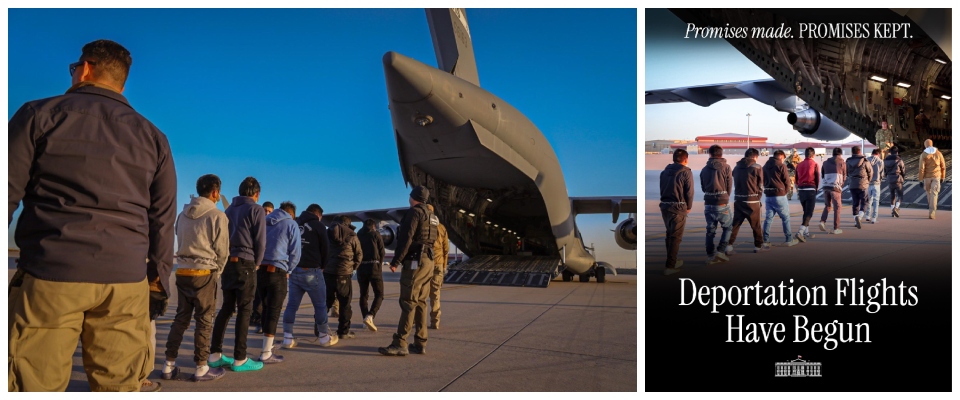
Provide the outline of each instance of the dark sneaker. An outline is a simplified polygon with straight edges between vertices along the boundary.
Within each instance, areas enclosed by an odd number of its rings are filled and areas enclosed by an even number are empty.
[[[389,347],[382,347],[378,348],[379,353],[383,355],[390,356],[405,356],[409,354],[408,349],[399,347],[401,346],[390,345]]]
[[[171,372],[169,373],[163,373],[161,374],[161,378],[165,380],[170,380],[174,379],[179,375],[180,371],[179,367],[175,366]]]
[[[149,380],[144,380],[141,385],[140,392],[157,392],[161,390],[161,384],[158,382],[153,382]]]
[[[210,368],[207,373],[201,376],[194,375],[192,379],[195,382],[213,381],[223,377],[225,374],[225,369],[221,367],[216,368]]]
[[[276,364],[281,363],[284,361],[284,357],[280,355],[273,353],[270,357],[266,359],[262,359],[261,357],[260,361],[265,365],[270,364]]]
[[[352,339],[356,337],[355,333],[351,331],[341,334],[339,334],[339,339]]]
[[[426,354],[425,350],[426,349],[422,346],[412,344],[408,346],[408,352],[413,354],[417,354],[424,355]]]
[[[219,367],[232,365],[234,361],[234,359],[230,357],[223,355],[222,355],[220,359],[220,360],[209,362],[208,360],[208,366],[211,368],[215,368]]]

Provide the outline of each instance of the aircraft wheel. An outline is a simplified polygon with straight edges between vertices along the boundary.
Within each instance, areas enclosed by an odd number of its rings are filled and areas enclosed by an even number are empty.
[[[590,278],[590,274],[589,273],[579,274],[579,281],[582,282],[589,282]]]
[[[605,268],[601,266],[596,266],[595,269],[596,279],[597,283],[604,283],[605,281]]]
[[[574,274],[568,271],[565,270],[561,272],[562,280],[564,282],[572,282]]]

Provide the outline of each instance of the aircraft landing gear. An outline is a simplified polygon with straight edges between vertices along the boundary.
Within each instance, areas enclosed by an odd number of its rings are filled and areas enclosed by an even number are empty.
[[[565,270],[561,272],[562,280],[564,282],[572,282],[574,274],[566,270]]]
[[[580,274],[579,277],[579,281],[582,282],[589,282],[590,280],[590,273],[588,272],[589,273]]]
[[[604,283],[605,281],[605,268],[601,266],[597,266],[596,268],[595,266],[595,271],[596,279],[597,283]]]

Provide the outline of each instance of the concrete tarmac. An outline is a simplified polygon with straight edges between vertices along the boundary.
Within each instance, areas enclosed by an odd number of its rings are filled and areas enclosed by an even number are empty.
[[[177,358],[182,380],[163,380],[159,378],[168,334],[176,309],[176,294],[172,295],[167,313],[158,319],[156,369],[149,378],[161,382],[163,391],[272,392],[305,391],[361,392],[446,391],[637,391],[637,275],[608,275],[606,284],[553,281],[546,289],[464,285],[445,285],[441,291],[442,312],[440,330],[430,330],[426,354],[390,357],[380,355],[376,348],[389,345],[399,318],[399,274],[384,272],[385,299],[376,320],[377,332],[368,331],[362,323],[357,299],[359,290],[354,280],[352,329],[358,336],[326,349],[302,340],[312,340],[313,307],[305,295],[298,313],[294,334],[302,341],[295,349],[279,349],[274,351],[286,358],[284,363],[266,366],[261,371],[237,373],[228,370],[225,377],[213,382],[194,383],[188,380],[193,373],[193,323],[186,333]],[[73,373],[67,391],[89,391],[79,346],[74,355]],[[263,336],[251,329],[247,344],[250,357],[259,357]],[[232,320],[225,339],[225,352],[232,354],[234,336]],[[8,263],[10,277],[15,269],[11,257]],[[335,330],[336,320],[330,318],[330,326]]]

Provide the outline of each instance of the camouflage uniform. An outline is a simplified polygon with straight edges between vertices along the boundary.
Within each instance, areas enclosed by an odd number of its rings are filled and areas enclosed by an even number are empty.
[[[893,143],[893,132],[889,129],[881,129],[876,132],[875,141],[876,139],[876,145],[881,152],[881,159],[885,159],[886,156],[889,152],[890,146],[885,143]]]

